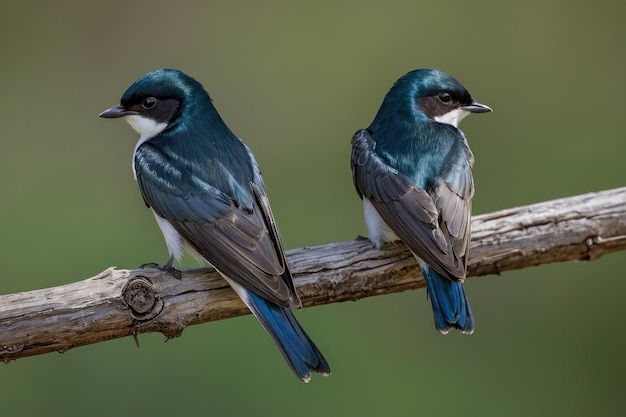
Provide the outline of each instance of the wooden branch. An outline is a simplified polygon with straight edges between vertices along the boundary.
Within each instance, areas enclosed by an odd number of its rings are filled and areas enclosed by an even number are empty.
[[[0,296],[0,360],[7,362],[14,359],[56,351],[63,352],[75,347],[146,332],[162,332],[167,338],[178,337],[186,326],[248,314],[248,310],[218,274],[212,269],[185,270],[180,281],[158,270],[119,270],[109,268],[96,276],[76,283],[45,289]],[[469,276],[497,274],[503,271],[554,262],[574,260],[594,260],[610,252],[626,249],[626,187],[480,215],[473,218]],[[424,285],[417,263],[403,244],[390,245],[381,251],[375,250],[365,238],[351,241],[291,250],[288,255],[297,288],[305,307],[319,305],[418,288]]]

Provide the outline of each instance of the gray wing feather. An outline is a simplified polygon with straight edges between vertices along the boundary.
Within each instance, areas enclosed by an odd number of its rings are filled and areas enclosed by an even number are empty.
[[[441,215],[442,222],[446,225],[455,255],[466,265],[470,239],[471,215],[472,200],[474,193],[474,184],[471,169],[473,162],[473,156],[464,138],[459,147],[449,157],[449,162],[444,168],[435,182],[433,193],[433,198],[436,206]]]

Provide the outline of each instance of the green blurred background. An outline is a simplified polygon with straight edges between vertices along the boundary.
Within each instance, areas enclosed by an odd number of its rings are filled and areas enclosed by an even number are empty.
[[[624,1],[428,2],[386,0],[378,2],[198,1],[18,2],[0,5],[0,114],[1,264],[0,294],[66,284],[92,276],[108,267],[133,268],[146,261],[166,261],[167,254],[159,229],[143,204],[131,172],[131,154],[137,138],[126,123],[98,120],[98,113],[117,102],[130,83],[149,70],[165,66],[179,68],[203,82],[228,125],[249,144],[261,166],[286,249],[346,240],[365,233],[360,202],[352,187],[349,166],[349,142],[354,131],[369,124],[386,92],[398,77],[414,68],[435,67],[454,75],[481,101],[493,107],[494,114],[469,117],[462,125],[476,157],[474,214],[625,185],[626,140],[621,122],[626,86],[626,7]],[[250,316],[187,328],[181,337],[164,344],[161,334],[141,335],[138,350],[131,337],[0,365],[0,413],[4,416],[212,415],[507,416],[614,416],[623,413],[626,363],[623,328],[626,253],[617,253],[593,262],[556,264],[468,280],[466,287],[478,324],[474,336],[437,334],[424,290],[306,309],[297,315],[334,368],[330,378],[314,377],[309,385],[298,382],[256,320]]]

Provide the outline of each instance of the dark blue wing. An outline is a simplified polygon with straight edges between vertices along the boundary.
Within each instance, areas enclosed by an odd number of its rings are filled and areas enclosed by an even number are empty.
[[[225,170],[219,174],[222,181],[229,171],[216,160],[207,160],[202,167],[187,160],[180,154],[173,155],[148,142],[139,147],[135,155],[135,165],[138,183],[145,202],[158,215],[168,220],[185,241],[220,272],[241,285],[266,299],[283,306],[299,307],[301,303],[295,292],[285,255],[278,235],[260,175],[255,175],[249,183],[242,184],[234,180],[230,181],[235,189],[227,193],[211,184],[211,175],[202,170]],[[230,196],[234,194],[246,196],[245,201]],[[245,155],[251,165],[256,165],[251,156]]]
[[[473,184],[471,180],[471,171],[465,169],[463,165],[449,163],[435,183],[435,189],[428,192],[418,187],[412,179],[384,163],[374,150],[375,143],[367,129],[361,129],[353,135],[351,162],[354,185],[360,196],[368,198],[385,222],[408,247],[420,258],[444,276],[454,280],[464,279],[466,272],[467,251],[469,236],[469,213]]]
[[[170,157],[160,149],[147,143],[138,148],[135,154],[135,166],[137,178],[142,195],[147,205],[155,210],[158,215],[170,221],[192,221],[198,223],[214,222],[228,212],[233,204],[232,199],[222,192],[194,174],[191,169]]]

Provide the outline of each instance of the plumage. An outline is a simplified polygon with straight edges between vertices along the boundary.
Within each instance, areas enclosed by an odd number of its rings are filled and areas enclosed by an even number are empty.
[[[454,328],[466,333],[472,333],[475,324],[462,284],[466,275],[470,235],[471,202],[474,194],[474,185],[471,170],[474,159],[463,132],[458,129],[458,123],[470,113],[490,112],[490,108],[474,101],[465,88],[453,78],[437,70],[423,69],[409,72],[397,81],[386,96],[373,121],[368,128],[358,130],[352,138],[351,164],[355,189],[363,200],[369,239],[379,248],[385,241],[402,240],[418,259],[427,284],[435,318],[436,328],[443,334]],[[372,206],[379,216],[372,215]]]
[[[296,292],[287,261],[274,220],[258,165],[250,150],[223,122],[206,91],[197,81],[177,70],[162,69],[146,74],[129,87],[122,97],[120,104],[104,112],[101,117],[125,117],[141,136],[135,149],[133,167],[145,204],[151,208],[164,235],[170,256],[166,269],[187,250],[212,264],[235,290],[268,332],[297,376],[308,382],[312,370],[329,376],[330,369],[325,359],[297,322],[290,308],[301,308],[301,302]]]

